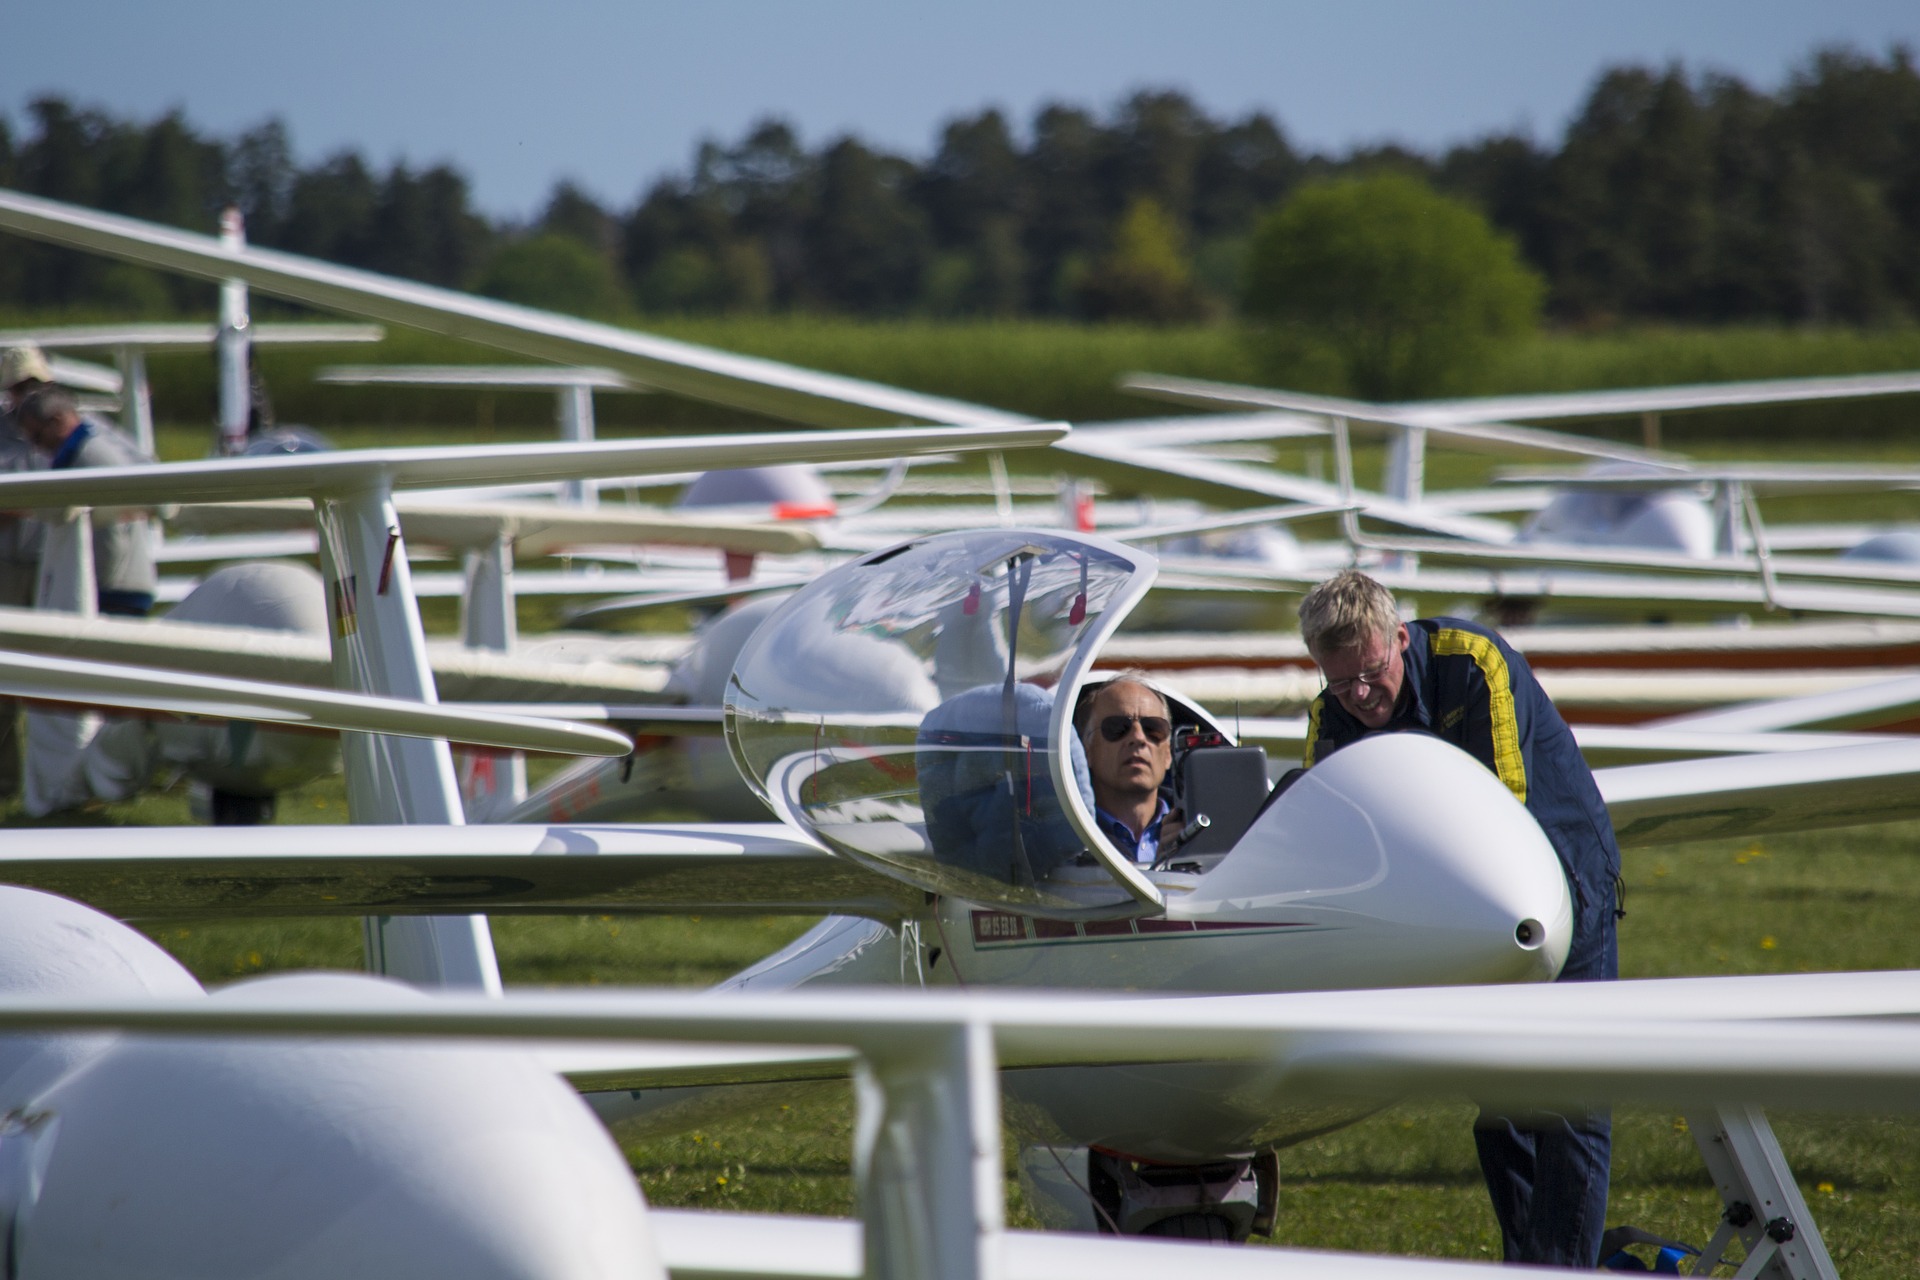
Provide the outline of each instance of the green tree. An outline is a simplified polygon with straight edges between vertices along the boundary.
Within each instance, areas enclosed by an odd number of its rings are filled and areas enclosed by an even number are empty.
[[[549,233],[535,236],[503,247],[494,257],[481,282],[480,291],[489,296],[534,307],[581,316],[601,318],[613,316],[626,309],[626,301],[617,278],[605,260],[574,237]]]
[[[1825,49],[1794,75],[1779,100],[1780,148],[1800,161],[1791,181],[1780,184],[1781,241],[1794,247],[1793,288],[1806,319],[1881,322],[1920,315],[1920,75],[1911,49],[1896,45],[1882,62],[1845,49]]]
[[[1083,313],[1096,320],[1136,320],[1154,323],[1170,323],[1201,318],[1207,307],[1193,282],[1192,268],[1183,250],[1183,238],[1173,218],[1154,199],[1138,197],[1116,227],[1110,252],[1094,263],[1077,285]]]
[[[243,211],[249,239],[265,244],[277,243],[289,214],[292,188],[297,172],[285,124],[274,118],[244,134],[229,148],[226,179],[227,195]]]
[[[276,247],[328,261],[357,266],[367,265],[369,249],[376,237],[375,222],[381,187],[358,154],[343,150],[315,167],[300,172],[291,185],[288,201],[289,211]]]
[[[484,220],[472,212],[465,178],[447,166],[437,166],[416,175],[403,165],[395,165],[382,185],[372,218],[373,237],[365,264],[374,270],[453,288],[465,287],[486,257],[491,232]]]
[[[1299,180],[1302,164],[1278,124],[1264,113],[1253,113],[1240,121],[1215,130],[1204,138],[1194,175],[1193,231],[1202,244],[1211,239],[1245,237],[1261,214],[1283,199]]]
[[[987,110],[976,117],[949,122],[943,132],[940,148],[912,185],[912,198],[924,211],[940,252],[929,264],[923,282],[921,304],[934,314],[1013,315],[1026,304],[1027,264],[1020,240],[1026,217],[1026,192],[1019,151],[1006,121],[998,110]]]
[[[1180,225],[1187,225],[1193,215],[1197,171],[1209,140],[1217,133],[1217,126],[1185,95],[1177,91],[1141,91],[1121,103],[1108,130],[1107,177],[1108,208],[1133,209],[1140,198],[1151,199]]]
[[[618,220],[576,184],[564,179],[556,185],[536,225],[541,233],[571,236],[613,262],[618,255],[621,232]]]
[[[1686,76],[1677,65],[1659,74],[1643,69],[1620,69],[1604,74],[1573,124],[1551,169],[1552,209],[1557,222],[1556,311],[1594,319],[1630,313],[1688,320],[1707,280],[1714,229],[1712,137],[1708,117]]]
[[[912,166],[902,159],[872,151],[850,136],[830,145],[820,160],[817,197],[806,223],[806,290],[800,301],[828,310],[859,314],[898,314],[908,310],[919,295],[932,248],[923,217],[904,194]]]
[[[1251,244],[1241,304],[1271,371],[1282,375],[1318,354],[1332,355],[1352,392],[1377,399],[1406,399],[1464,385],[1497,341],[1532,329],[1544,285],[1521,260],[1512,239],[1496,232],[1476,209],[1440,195],[1410,174],[1384,173],[1308,185],[1260,223]]]
[[[1098,250],[1112,215],[1104,209],[1099,181],[1105,147],[1105,133],[1088,112],[1056,102],[1037,111],[1032,127],[1032,143],[1022,161],[1033,214],[1025,224],[1021,245],[1030,271],[1030,297],[1043,310],[1067,311],[1075,305],[1075,287],[1083,273],[1085,260]]]
[[[651,265],[636,286],[638,301],[645,311],[655,314],[755,313],[766,311],[771,293],[771,274],[758,243],[750,242],[728,242],[711,251],[689,244],[673,249]]]

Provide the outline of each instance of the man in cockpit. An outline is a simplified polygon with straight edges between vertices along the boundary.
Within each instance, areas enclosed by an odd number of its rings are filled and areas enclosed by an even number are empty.
[[[1616,926],[1620,854],[1603,799],[1568,728],[1521,656],[1491,629],[1453,617],[1401,622],[1392,593],[1362,572],[1348,569],[1315,587],[1299,605],[1302,638],[1327,683],[1311,706],[1303,764],[1310,769],[1317,760],[1371,733],[1410,730],[1428,732],[1474,755],[1510,789],[1540,824],[1562,865],[1575,906],[1575,929],[1559,981],[1607,980],[1618,977]],[[1502,1233],[1506,1262],[1595,1268],[1606,1207],[1610,1152],[1610,1113],[1595,1110],[1510,1116],[1483,1111],[1475,1126],[1476,1148]]]
[[[1129,672],[1091,689],[1076,712],[1075,725],[1085,749],[1096,806],[1094,815],[1103,834],[1122,852],[1141,865],[1151,865],[1160,859],[1163,838],[1171,840],[1179,824],[1162,789],[1171,765],[1173,727],[1166,699]]]

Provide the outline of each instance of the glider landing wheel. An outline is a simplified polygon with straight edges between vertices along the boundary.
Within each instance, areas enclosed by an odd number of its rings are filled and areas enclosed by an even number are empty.
[[[1089,1188],[1102,1229],[1115,1234],[1229,1243],[1243,1243],[1256,1229],[1262,1234],[1271,1233],[1277,1190],[1277,1163],[1269,1152],[1195,1165],[1158,1164],[1096,1149],[1088,1152]]]

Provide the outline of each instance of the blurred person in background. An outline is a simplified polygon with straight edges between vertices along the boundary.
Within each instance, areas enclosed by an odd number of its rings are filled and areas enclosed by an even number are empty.
[[[13,347],[0,354],[0,474],[37,469],[43,465],[17,423],[15,409],[27,395],[52,384],[52,374],[44,354],[35,345]],[[37,521],[12,512],[0,512],[0,607],[32,608],[45,527]],[[17,794],[20,784],[19,701],[0,698],[0,799]]]
[[[75,397],[59,387],[44,387],[23,398],[15,414],[27,440],[48,459],[49,470],[142,465],[154,462],[132,439],[109,424],[80,413]],[[144,618],[152,609],[157,577],[148,512],[142,508],[102,508],[92,511],[92,541],[99,613]]]

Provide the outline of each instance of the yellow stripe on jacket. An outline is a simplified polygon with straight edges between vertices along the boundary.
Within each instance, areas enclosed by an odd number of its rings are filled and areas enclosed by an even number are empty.
[[[1438,629],[1432,634],[1431,649],[1434,655],[1469,655],[1479,668],[1488,687],[1495,773],[1522,804],[1527,800],[1527,781],[1507,663],[1495,642],[1489,637],[1458,629]]]

